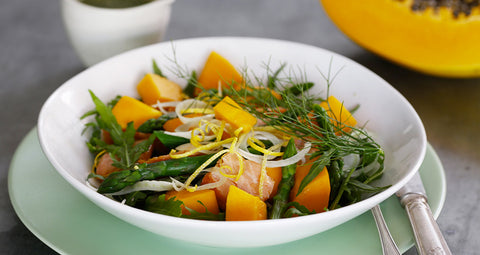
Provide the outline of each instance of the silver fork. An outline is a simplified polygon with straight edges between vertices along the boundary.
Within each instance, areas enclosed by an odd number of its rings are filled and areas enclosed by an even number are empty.
[[[383,215],[379,206],[380,205],[377,205],[371,209],[374,218],[376,223],[379,234],[382,247],[383,254],[386,255],[401,255],[401,254],[390,233],[384,219]]]

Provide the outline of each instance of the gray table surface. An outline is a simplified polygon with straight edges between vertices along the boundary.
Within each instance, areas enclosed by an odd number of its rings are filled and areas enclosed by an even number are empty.
[[[446,172],[448,190],[445,205],[438,222],[449,246],[454,254],[480,254],[480,212],[480,149],[480,79],[449,79],[427,76],[394,65],[358,47],[337,30],[325,14],[320,4],[314,0],[179,0],[174,3],[171,21],[165,40],[209,36],[241,36],[274,38],[305,43],[328,49],[351,58],[374,71],[401,92],[417,110],[424,123],[429,141],[440,156]],[[7,188],[7,177],[11,158],[21,140],[35,125],[40,108],[48,96],[65,81],[84,69],[71,47],[62,24],[58,1],[23,0],[19,1],[3,1],[0,10],[0,103],[1,107],[0,130],[0,254],[56,254],[33,235],[19,220],[10,203]],[[405,254],[417,254],[414,247]]]

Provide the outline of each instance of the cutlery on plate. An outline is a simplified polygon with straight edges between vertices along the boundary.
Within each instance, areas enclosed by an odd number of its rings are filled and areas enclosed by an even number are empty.
[[[413,231],[417,250],[420,255],[430,255],[443,254],[448,255],[452,254],[434,218],[430,208],[427,202],[427,196],[422,181],[418,172],[417,172],[409,182],[396,193],[397,196],[400,200],[400,202],[407,212]]]
[[[371,209],[379,234],[382,247],[383,254],[386,255],[401,255],[401,254],[390,233],[387,226],[382,213],[379,205],[377,205]]]

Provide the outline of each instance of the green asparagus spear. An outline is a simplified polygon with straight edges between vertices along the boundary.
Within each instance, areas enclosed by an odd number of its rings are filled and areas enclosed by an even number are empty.
[[[294,178],[296,167],[296,163],[283,167],[282,168],[282,179],[279,185],[277,194],[273,197],[273,204],[270,217],[272,219],[277,219],[281,218],[286,208],[285,206],[288,202],[290,191],[293,186],[294,182]],[[293,139],[290,139],[286,147],[283,158],[285,159],[291,157],[297,153]]]
[[[124,170],[110,174],[102,183],[98,189],[97,192],[104,194],[107,193],[112,193],[121,190],[126,187],[134,184],[139,181],[146,180],[153,180],[159,177],[170,176],[177,176],[192,173],[213,155],[203,155],[201,156],[189,157],[177,159],[173,159],[149,164],[143,164],[137,165],[138,168],[130,170]],[[217,163],[214,160],[210,165]]]

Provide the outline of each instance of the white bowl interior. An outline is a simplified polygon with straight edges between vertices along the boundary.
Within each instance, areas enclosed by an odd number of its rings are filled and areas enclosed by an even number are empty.
[[[51,95],[42,108],[38,122],[39,138],[44,152],[57,171],[80,192],[100,207],[125,221],[155,233],[187,241],[213,246],[247,247],[272,245],[297,240],[320,232],[338,225],[361,214],[390,196],[406,183],[418,169],[423,159],[426,149],[426,136],[422,123],[415,111],[405,98],[386,82],[375,74],[362,66],[342,56],[316,47],[290,42],[266,39],[222,37],[191,39],[162,43],[130,51],[100,63],[75,76],[60,87]],[[156,60],[169,77],[184,85],[183,80],[174,77],[171,68],[175,66],[173,59],[175,54],[176,63],[191,70],[200,71],[208,55],[212,50],[217,51],[240,69],[248,65],[248,71],[260,75],[265,75],[265,64],[274,69],[284,62],[288,63],[293,70],[303,70],[307,75],[307,80],[316,82],[315,92],[325,97],[326,89],[326,82],[323,76],[335,76],[330,93],[346,103],[347,107],[360,104],[360,108],[355,114],[356,119],[372,133],[386,152],[385,172],[378,185],[392,185],[389,189],[355,204],[339,209],[315,215],[287,219],[250,222],[214,222],[182,219],[151,213],[122,205],[99,194],[84,185],[93,160],[85,144],[86,138],[81,133],[87,120],[80,121],[80,116],[94,108],[88,90],[92,90],[101,100],[108,101],[119,95],[128,95],[138,97],[135,86],[145,73],[152,71],[152,59]]]

